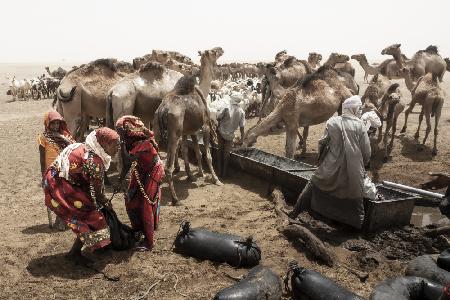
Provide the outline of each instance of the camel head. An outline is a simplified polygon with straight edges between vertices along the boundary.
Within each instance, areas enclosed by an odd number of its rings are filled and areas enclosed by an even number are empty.
[[[246,133],[243,140],[242,147],[246,148],[251,147],[256,143],[257,139],[257,135],[254,133],[253,132],[253,128],[246,132]]]
[[[283,57],[287,56],[287,51],[285,50],[283,50],[279,52],[275,55],[275,60],[276,62],[280,62],[284,60],[285,58]]]
[[[341,54],[337,53],[333,52],[335,53],[331,53],[329,58],[328,61],[332,61],[334,64],[339,63],[343,63],[348,62],[350,58],[349,57],[348,55]]]
[[[351,55],[351,59],[358,60],[356,61],[366,60],[365,54],[353,54],[355,55]]]
[[[444,58],[445,61],[447,66],[446,67],[447,71],[449,71],[450,73],[450,59],[448,58]]]
[[[381,54],[384,55],[394,55],[399,54],[401,53],[400,46],[401,48],[401,44],[394,44],[392,45],[387,47],[382,50]]]
[[[170,57],[169,53],[167,51],[159,50],[153,50],[151,55],[152,59],[153,60],[162,64],[165,64]]]
[[[322,59],[322,55],[315,52],[310,52],[308,58],[308,63],[309,63],[314,67],[320,64],[320,63]]]
[[[142,64],[143,65],[145,62],[145,58],[143,57],[136,57],[138,58],[134,58],[132,63],[133,67],[133,69],[138,70]]]
[[[209,62],[208,63],[215,67],[217,65],[217,61],[224,53],[223,49],[220,47],[216,47],[210,50],[200,51],[198,51],[198,52],[201,57],[201,64]]]

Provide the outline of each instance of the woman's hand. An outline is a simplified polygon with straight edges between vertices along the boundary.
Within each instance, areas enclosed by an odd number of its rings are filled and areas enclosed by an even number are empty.
[[[431,173],[430,171],[429,175],[433,177],[433,179],[423,184],[420,186],[424,189],[428,189],[432,190],[444,188],[450,186],[450,174],[448,173],[444,173],[440,172],[436,173]]]

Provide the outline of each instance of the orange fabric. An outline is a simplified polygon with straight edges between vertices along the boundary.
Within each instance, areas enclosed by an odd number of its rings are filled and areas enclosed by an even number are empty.
[[[60,153],[60,149],[54,144],[49,142],[45,136],[41,134],[41,135],[38,136],[38,144],[44,148],[45,154],[45,168],[47,169],[53,162],[59,154]]]

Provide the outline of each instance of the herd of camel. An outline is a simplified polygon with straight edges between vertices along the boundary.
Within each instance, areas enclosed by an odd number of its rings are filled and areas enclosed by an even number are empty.
[[[354,78],[356,72],[349,62],[350,56],[334,53],[321,65],[322,55],[310,52],[308,60],[301,60],[289,55],[284,51],[277,53],[274,62],[267,64],[236,64],[218,65],[217,61],[224,53],[223,48],[217,47],[209,50],[199,51],[201,65],[194,64],[191,59],[177,52],[155,50],[150,54],[134,59],[132,64],[112,59],[100,59],[73,69],[66,74],[57,90],[56,108],[65,118],[76,139],[80,140],[88,126],[90,118],[105,118],[107,126],[112,126],[122,115],[134,115],[139,117],[154,130],[156,137],[167,136],[167,173],[173,201],[178,201],[171,178],[177,163],[178,144],[182,142],[182,153],[188,176],[192,178],[187,155],[187,137],[191,136],[198,161],[201,157],[196,133],[201,130],[206,153],[207,165],[216,184],[221,184],[213,169],[209,146],[215,124],[215,118],[208,108],[207,99],[214,81],[236,80],[240,78],[256,76],[262,78],[261,88],[262,100],[260,111],[261,118],[257,125],[247,131],[243,142],[244,146],[250,146],[256,142],[257,137],[268,132],[280,123],[284,123],[286,131],[286,157],[293,157],[298,136],[304,153],[309,126],[323,123],[338,111],[346,98],[359,93],[359,87]],[[398,83],[390,83],[391,79],[403,78],[407,87],[411,91],[412,100],[405,112],[405,124],[402,131],[406,130],[408,116],[416,103],[422,106],[416,136],[418,140],[420,124],[425,115],[427,125],[423,145],[431,130],[431,117],[435,118],[433,155],[437,154],[436,140],[438,133],[438,124],[445,95],[440,85],[445,71],[450,69],[450,62],[439,55],[435,46],[416,52],[410,60],[401,52],[400,45],[396,44],[382,50],[382,54],[392,55],[393,59],[388,59],[377,65],[370,65],[363,53],[351,57],[359,61],[365,72],[365,81],[369,75],[374,75],[362,97],[365,110],[374,110],[386,124],[384,139],[386,155],[392,146],[398,115],[404,110]],[[391,131],[391,143],[387,145],[387,133]],[[199,163],[199,175],[204,175]],[[303,135],[299,133],[299,127],[303,127]],[[380,127],[379,138],[383,135]]]

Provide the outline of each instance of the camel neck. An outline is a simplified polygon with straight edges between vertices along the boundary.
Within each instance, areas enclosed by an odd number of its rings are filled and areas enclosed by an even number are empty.
[[[200,69],[200,77],[199,88],[202,92],[205,97],[208,95],[211,88],[211,84],[213,73],[213,66],[209,63],[204,63],[202,62]]]
[[[415,84],[412,80],[411,75],[408,73],[407,72],[404,76],[405,84],[410,92],[411,91],[412,91],[415,85]]]
[[[361,58],[359,62],[361,66],[365,71],[370,70],[374,70],[374,71],[376,70],[375,67],[371,66],[368,62],[367,58],[364,56],[362,57]]]
[[[396,53],[392,55],[394,58],[398,67],[401,69],[405,67],[405,62],[401,54],[402,53]]]

